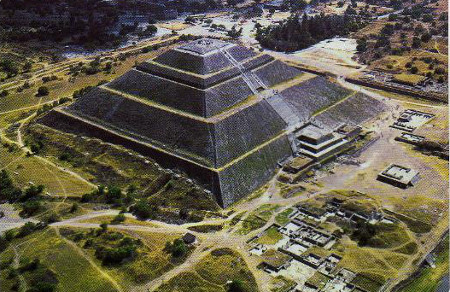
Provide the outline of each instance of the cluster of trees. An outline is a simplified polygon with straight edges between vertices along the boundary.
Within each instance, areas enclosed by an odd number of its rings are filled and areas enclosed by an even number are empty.
[[[138,218],[144,220],[149,219],[154,217],[158,211],[158,207],[150,205],[148,201],[144,198],[140,199],[135,204],[130,207],[130,212],[131,212]]]
[[[0,201],[8,201],[12,202],[14,201],[22,195],[22,193],[21,189],[15,186],[9,174],[6,170],[1,170],[0,173]]]
[[[13,229],[8,230],[1,235],[0,236],[0,253],[8,247],[10,242],[15,238],[22,238],[36,231],[44,229],[47,225],[46,223],[39,223],[27,222],[21,227],[17,230]]]
[[[175,9],[179,12],[203,12],[221,7],[221,1],[214,0],[210,0],[202,1],[203,0],[195,1],[182,0],[172,1],[166,1],[164,2],[156,0],[152,1],[121,0],[120,0],[118,8],[121,11],[137,11],[140,13],[147,13],[153,15],[157,18],[161,19],[165,19],[166,16],[163,14],[169,9]]]
[[[188,248],[182,239],[176,239],[172,242],[168,241],[165,246],[164,251],[171,254],[173,258],[180,258],[186,255],[188,251]]]
[[[242,34],[243,29],[242,26],[239,30],[235,27],[237,26],[233,26],[227,33],[227,35],[231,37],[231,38],[235,38],[235,39],[240,37]]]
[[[156,0],[150,1],[121,0],[116,3],[108,1],[93,0],[71,1],[67,0],[47,1],[21,0],[6,0],[0,2],[0,6],[12,19],[6,23],[11,27],[18,27],[22,29],[13,29],[5,31],[0,37],[0,41],[23,42],[34,40],[72,43],[84,46],[89,49],[100,47],[117,46],[124,38],[127,33],[133,32],[141,36],[148,36],[154,34],[157,29],[154,25],[155,19],[167,19],[167,11],[174,10],[178,12],[204,12],[221,7],[221,1],[214,0],[198,1],[189,1],[181,0],[162,3]],[[143,29],[138,28],[137,23],[133,25],[123,25],[117,33],[112,29],[118,25],[120,16],[129,13],[148,16],[148,26]],[[25,11],[30,14],[31,22],[24,22],[13,18],[17,11]]]
[[[361,222],[358,222],[356,227],[351,235],[351,239],[357,242],[359,246],[367,246],[372,238],[377,235],[377,230],[375,226],[375,225],[367,223],[368,222],[359,221]]]
[[[50,103],[45,104],[40,108],[37,111],[37,115],[39,115],[42,113],[46,112],[59,105],[61,105],[71,100],[71,98],[67,97],[63,97],[59,99],[50,104]],[[35,146],[29,144],[28,146],[31,146],[31,151],[32,149],[33,153],[38,153],[44,146],[43,141],[41,140],[36,140],[40,142],[37,149],[35,144]]]
[[[143,244],[139,239],[136,240],[128,237],[124,237],[119,242],[116,247],[109,247],[102,245],[98,245],[95,251],[95,255],[97,259],[101,260],[103,265],[117,265],[122,263],[126,261],[130,261],[138,255],[137,248]],[[105,239],[115,240],[119,237],[123,237],[121,233],[111,233],[109,234],[105,234]]]
[[[342,16],[334,15],[326,15],[322,15],[311,17],[305,15],[300,19],[298,15],[292,16],[282,23],[275,26],[270,26],[265,28],[257,27],[257,39],[262,46],[273,50],[289,52],[306,48],[325,39],[340,35],[345,35],[351,32],[356,31],[365,25],[358,17],[346,14]]]
[[[25,42],[30,40],[51,41],[55,42],[70,41],[76,44],[84,45],[90,47],[97,47],[120,42],[120,36],[110,32],[110,28],[117,23],[120,12],[115,6],[108,4],[108,2],[95,0],[73,1],[60,0],[56,1],[39,1],[23,0],[15,1],[8,0],[0,2],[0,6],[13,17],[17,10],[22,10],[32,14],[36,18],[27,25],[20,23],[11,22],[8,24],[12,27],[20,26],[21,29],[13,29],[2,35],[3,41],[18,42]],[[47,18],[60,17],[60,21],[47,20]]]
[[[52,75],[50,76],[46,76],[42,77],[43,84],[44,83],[46,83],[52,81],[58,80],[58,77],[56,75]]]
[[[82,202],[89,202],[106,203],[111,204],[117,207],[124,206],[128,205],[134,201],[136,193],[136,188],[132,185],[128,186],[126,193],[123,193],[120,188],[112,185],[105,187],[104,185],[100,185],[98,188],[90,193],[84,194],[81,199]]]
[[[15,186],[9,174],[5,169],[0,172],[0,201],[7,201],[12,203],[15,202],[19,202],[23,203],[23,211],[26,215],[30,216],[34,214],[39,208],[39,204],[40,196],[44,189],[44,186],[42,185],[35,186],[35,185],[30,186],[23,191],[19,188]]]
[[[76,99],[84,95],[85,94],[86,94],[90,91],[96,87],[93,86],[89,86],[82,88],[78,90],[75,90],[73,93],[72,97],[75,99]]]
[[[7,201],[11,203],[17,202],[21,203],[22,210],[20,213],[21,216],[27,217],[32,216],[42,209],[41,199],[42,199],[41,195],[44,189],[44,185],[39,185],[37,186],[33,185],[28,187],[23,191],[19,188],[15,186],[9,174],[5,169],[0,172],[0,201]]]
[[[394,232],[399,227],[395,224],[386,224],[382,223],[372,224],[362,220],[356,223],[356,225],[350,235],[350,238],[358,243],[359,246],[367,246],[384,248],[391,244],[390,240],[394,240],[394,238],[388,238],[383,236],[383,232],[384,233]]]
[[[380,58],[387,54],[398,55],[403,55],[413,49],[420,49],[424,43],[430,42],[434,36],[448,36],[447,17],[447,13],[441,13],[438,18],[430,15],[430,8],[419,4],[406,9],[400,14],[390,14],[389,19],[390,23],[385,24],[380,33],[367,35],[357,40],[357,50],[360,54],[360,60],[367,63]],[[437,67],[438,63],[428,61],[424,62],[429,64],[429,70],[434,70],[434,72],[428,71],[426,74],[427,77],[436,79],[439,82],[445,82],[445,68]],[[419,68],[413,64],[415,57],[412,62],[408,62],[405,67],[411,74],[420,74],[425,72],[420,72]],[[394,65],[388,64],[386,68],[392,69]],[[435,49],[430,49],[430,51],[435,51]]]
[[[17,63],[10,59],[6,58],[1,60],[0,61],[0,71],[2,71],[6,73],[8,79],[9,78],[15,76],[19,73],[19,67],[17,64]]]
[[[36,258],[31,261],[26,261],[20,265],[17,269],[10,267],[8,277],[11,278],[17,278],[19,274],[27,273],[27,283],[28,287],[27,292],[51,292],[56,291],[56,288],[59,281],[56,274],[45,266],[39,259],[40,258]],[[21,286],[21,282],[17,279],[16,283],[13,286],[13,290],[16,291],[20,290]]]

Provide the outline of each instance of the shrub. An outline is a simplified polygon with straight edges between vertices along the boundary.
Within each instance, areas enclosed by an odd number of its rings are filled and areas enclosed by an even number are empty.
[[[22,194],[22,191],[14,185],[12,180],[6,170],[1,170],[0,173],[0,200],[7,200],[12,202],[19,198]]]
[[[145,200],[141,199],[136,204],[131,207],[131,211],[134,215],[140,219],[146,219],[151,218],[153,213],[152,210],[152,209],[149,204]]]
[[[41,203],[38,201],[28,201],[23,204],[22,205],[22,212],[20,213],[22,216],[29,217],[35,215],[42,207]]]
[[[126,219],[124,214],[119,214],[115,216],[111,222],[113,224],[118,224],[124,222],[125,220]]]
[[[48,87],[44,86],[42,86],[38,88],[37,96],[47,96],[49,93],[49,91]]]
[[[20,228],[18,234],[17,232],[16,238],[19,238],[24,237],[32,233],[36,228],[36,224],[32,222],[27,222]]]
[[[37,269],[40,264],[40,260],[37,258],[34,259],[34,260],[19,267],[19,271],[22,273],[28,271],[32,271]]]
[[[423,42],[427,42],[431,40],[431,35],[430,33],[426,33],[421,36],[421,41]]]
[[[165,251],[171,253],[172,256],[176,258],[184,257],[183,256],[187,254],[188,249],[186,245],[182,239],[175,239],[172,243],[170,242],[166,242]]]
[[[227,291],[232,292],[243,292],[245,291],[243,283],[241,280],[233,280],[229,285]]]
[[[73,203],[69,211],[71,213],[72,213],[76,212],[79,208],[79,207],[78,203],[74,202],[76,203]]]
[[[19,201],[23,202],[27,201],[31,199],[36,199],[43,191],[45,187],[43,185],[39,185],[37,186],[33,185],[25,189],[24,193],[19,199]]]

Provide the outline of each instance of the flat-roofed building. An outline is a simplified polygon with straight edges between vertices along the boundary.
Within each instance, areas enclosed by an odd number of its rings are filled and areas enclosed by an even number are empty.
[[[389,167],[380,173],[377,178],[379,180],[401,188],[406,188],[412,186],[417,183],[420,177],[418,172],[409,168],[405,167],[395,164],[390,164]]]

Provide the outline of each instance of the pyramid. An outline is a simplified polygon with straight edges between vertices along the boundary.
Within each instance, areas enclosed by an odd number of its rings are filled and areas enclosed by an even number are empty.
[[[292,112],[288,104],[276,99],[276,94],[270,87],[300,75],[301,71],[285,64],[265,54],[258,54],[247,48],[231,43],[207,38],[194,41],[170,50],[151,60],[146,61],[114,80],[92,90],[64,108],[55,109],[41,119],[41,123],[56,128],[94,136],[106,141],[124,145],[151,157],[165,167],[179,169],[198,181],[213,193],[221,206],[226,207],[260,187],[272,177],[279,163],[293,155],[293,149],[286,132]]]

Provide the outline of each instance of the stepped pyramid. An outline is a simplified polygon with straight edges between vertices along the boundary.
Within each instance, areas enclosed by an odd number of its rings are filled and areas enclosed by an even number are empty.
[[[292,116],[291,109],[280,100],[268,102],[276,94],[270,87],[298,76],[301,72],[268,55],[258,54],[247,48],[234,44],[213,39],[200,39],[170,50],[151,60],[144,62],[115,80],[92,90],[67,107],[55,109],[41,119],[42,124],[64,130],[86,134],[129,147],[153,158],[165,167],[180,169],[212,191],[220,205],[226,207],[261,186],[272,177],[279,163],[292,155],[293,149],[286,132],[289,125],[285,117]]]

